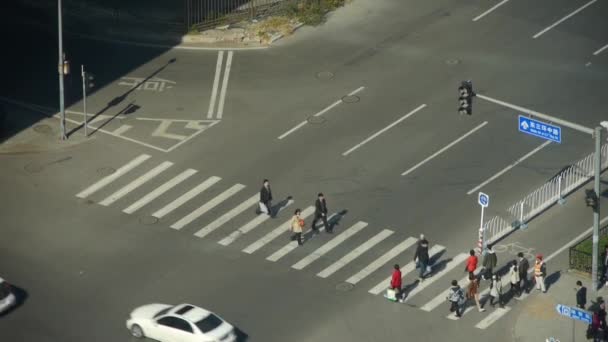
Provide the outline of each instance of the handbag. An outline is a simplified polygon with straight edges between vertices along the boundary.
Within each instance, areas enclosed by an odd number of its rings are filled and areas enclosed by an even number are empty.
[[[267,214],[269,213],[268,209],[264,203],[260,202],[259,203],[259,209],[261,213]]]
[[[385,297],[386,298],[390,301],[396,302],[397,300],[396,294],[396,290],[391,288],[389,288],[386,290]]]

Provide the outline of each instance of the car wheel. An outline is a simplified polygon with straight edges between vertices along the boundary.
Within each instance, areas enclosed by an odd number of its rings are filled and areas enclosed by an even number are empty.
[[[137,338],[142,338],[144,337],[144,333],[142,328],[138,325],[137,324],[133,324],[130,329],[132,336],[133,336]]]

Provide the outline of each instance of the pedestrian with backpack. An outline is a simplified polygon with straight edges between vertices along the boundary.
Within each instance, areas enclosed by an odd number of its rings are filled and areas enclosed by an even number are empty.
[[[452,280],[451,285],[452,285],[449,291],[447,298],[450,304],[450,312],[455,312],[456,317],[458,318],[462,317],[463,307],[465,301],[465,297],[463,289],[459,287],[457,280]]]

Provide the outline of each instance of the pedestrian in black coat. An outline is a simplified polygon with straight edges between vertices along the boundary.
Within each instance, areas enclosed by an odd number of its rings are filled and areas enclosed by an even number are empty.
[[[527,260],[522,252],[519,252],[517,256],[518,256],[518,267],[520,282],[520,288],[519,286],[520,291],[519,295],[520,295],[524,292],[528,292],[529,284],[528,279],[529,261]]]
[[[312,221],[312,229],[314,233],[318,233],[318,228],[315,226],[319,219],[323,222],[325,229],[326,233],[333,233],[333,227],[330,227],[327,220],[327,215],[328,211],[326,201],[324,197],[323,193],[319,193],[316,201],[315,202],[315,209],[314,218]]]
[[[268,179],[264,179],[262,189],[261,187],[260,194],[260,202],[266,209],[266,213],[270,216],[272,216],[272,209],[271,202],[273,198],[272,197],[272,192],[269,183]],[[264,212],[264,210],[261,211]]]
[[[587,291],[586,287],[583,286],[581,281],[580,280],[576,282],[577,286],[575,290],[576,290],[576,297],[577,307],[583,309],[585,309],[586,301],[586,295]]]

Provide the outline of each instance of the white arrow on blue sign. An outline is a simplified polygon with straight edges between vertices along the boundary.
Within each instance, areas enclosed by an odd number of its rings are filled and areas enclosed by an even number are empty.
[[[485,208],[486,207],[488,207],[489,203],[489,197],[487,194],[480,192],[479,191],[478,198],[478,204]]]
[[[533,119],[520,115],[519,114],[518,127],[519,131],[528,134],[548,140],[555,141],[553,142],[561,143],[561,127],[553,125]]]
[[[556,304],[556,310],[560,315],[568,317],[577,320],[585,322],[588,324],[592,324],[592,318],[591,313],[574,307],[570,307],[562,304]]]

